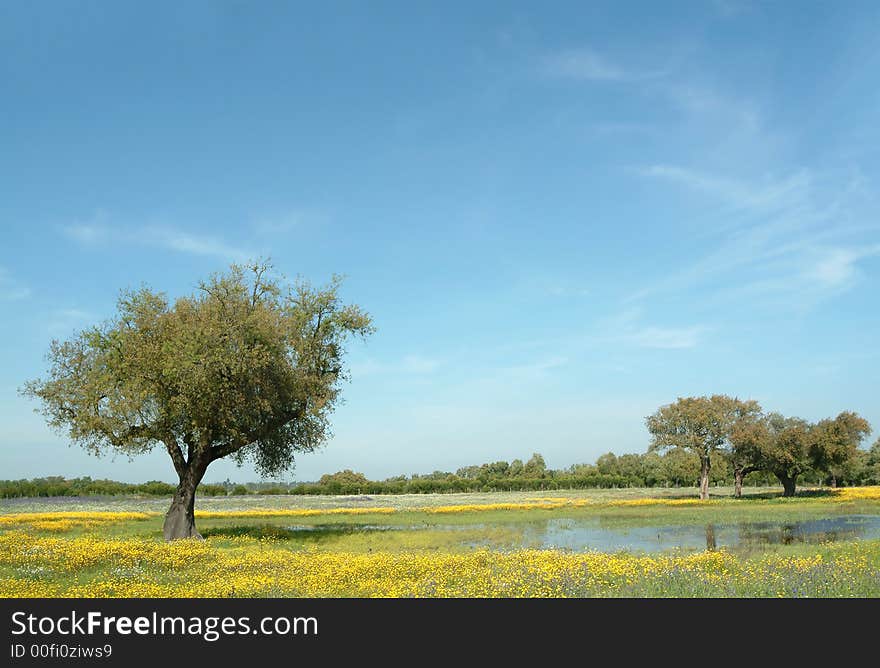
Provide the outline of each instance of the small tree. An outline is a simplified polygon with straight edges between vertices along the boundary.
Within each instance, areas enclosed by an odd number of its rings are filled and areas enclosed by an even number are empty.
[[[642,457],[638,454],[626,453],[618,457],[617,462],[618,475],[622,476],[626,480],[628,485],[639,487],[644,486],[645,480]]]
[[[199,536],[194,524],[195,492],[211,462],[229,456],[240,464],[249,458],[263,475],[277,474],[292,466],[295,453],[313,451],[329,436],[329,417],[339,397],[339,383],[348,376],[343,367],[344,341],[351,335],[365,336],[372,332],[370,317],[356,306],[340,304],[338,296],[339,278],[322,290],[303,282],[286,287],[269,278],[270,266],[262,262],[243,267],[234,264],[226,275],[215,275],[199,285],[199,293],[169,303],[165,295],[144,288],[121,294],[115,319],[85,331],[67,342],[51,342],[49,378],[30,381],[22,392],[43,401],[43,411],[52,427],[66,430],[72,440],[95,454],[112,449],[133,457],[160,445],[166,450],[180,479],[162,529],[166,540]]]
[[[869,465],[869,453],[859,448],[855,453],[855,455],[842,464],[833,466],[830,474],[832,486],[839,484],[850,485],[871,485],[871,471]]]
[[[509,477],[520,477],[523,475],[524,465],[521,459],[514,459],[510,464],[508,472]]]
[[[370,482],[363,473],[353,471],[349,469],[344,470],[331,474],[323,474],[319,480],[318,484],[323,485],[352,486],[365,486]]]
[[[596,461],[595,466],[599,473],[606,475],[619,475],[619,467],[618,458],[613,452],[608,452],[598,457]]]
[[[744,401],[724,395],[714,395],[710,397],[692,397],[680,398],[673,404],[663,406],[645,420],[653,439],[649,451],[679,447],[696,454],[700,461],[700,499],[707,499],[712,455],[717,452],[727,443],[732,426],[738,416],[761,410],[755,401]]]
[[[662,457],[662,470],[664,479],[666,483],[675,487],[686,486],[698,486],[700,479],[700,461],[698,455],[684,448],[674,447],[665,452]]]
[[[760,405],[756,401],[736,402],[730,405],[731,421],[727,438],[727,459],[734,477],[734,497],[741,498],[743,481],[747,474],[760,469],[760,447],[767,435]]]
[[[533,453],[532,457],[524,464],[522,475],[527,478],[542,478],[547,476],[547,468],[544,459],[540,453]]]
[[[509,477],[509,463],[505,461],[496,461],[481,466],[482,474],[489,480]]]
[[[663,468],[663,459],[655,452],[651,452],[645,454],[641,459],[641,469],[644,482],[648,487],[653,487],[665,481],[665,476]]]
[[[763,465],[763,453],[771,436],[765,420],[754,418],[738,420],[732,427],[729,439],[730,446],[728,456],[734,476],[734,496],[738,499],[742,494],[743,479],[750,473],[761,470]]]
[[[880,484],[880,438],[878,438],[872,445],[867,454],[866,463],[867,470],[866,473],[869,484]]]

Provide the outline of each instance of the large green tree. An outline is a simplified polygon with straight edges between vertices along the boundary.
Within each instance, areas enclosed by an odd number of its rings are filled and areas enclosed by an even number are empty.
[[[707,499],[712,456],[723,448],[728,441],[732,425],[743,415],[761,411],[755,401],[744,401],[725,395],[714,395],[710,397],[684,397],[671,404],[660,407],[654,414],[646,418],[647,427],[653,438],[649,450],[657,450],[679,447],[696,454],[700,461],[700,499]]]
[[[214,275],[200,284],[197,293],[170,302],[165,295],[145,288],[121,294],[116,316],[107,323],[87,329],[68,341],[51,343],[49,377],[28,382],[23,393],[40,399],[50,425],[66,431],[72,440],[95,454],[111,449],[132,456],[160,447],[167,451],[179,481],[163,526],[166,540],[198,536],[194,517],[195,492],[211,462],[230,456],[240,464],[249,459],[265,475],[281,473],[293,464],[295,453],[312,451],[329,436],[329,416],[339,398],[340,382],[348,376],[343,364],[344,342],[351,336],[365,336],[373,331],[370,317],[357,306],[340,304],[338,278],[319,290],[302,281],[290,286],[272,278],[269,264],[258,262],[245,266],[233,265],[227,273]]]
[[[784,416],[778,413],[770,413],[765,420],[768,436],[761,444],[761,460],[763,469],[771,472],[777,477],[783,486],[783,496],[789,497],[795,495],[797,479],[801,474],[811,469],[813,465],[810,450],[814,425],[800,418]]]
[[[816,424],[812,432],[810,454],[814,468],[830,475],[832,487],[836,487],[837,477],[857,458],[859,445],[871,432],[870,423],[855,412],[843,411],[836,418],[822,420]]]

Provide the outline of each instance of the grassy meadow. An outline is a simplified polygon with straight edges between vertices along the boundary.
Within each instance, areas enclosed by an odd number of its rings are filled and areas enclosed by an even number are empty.
[[[326,497],[252,496],[197,499],[197,524],[205,540],[162,541],[161,527],[168,500],[127,498],[12,499],[0,501],[0,596],[93,597],[410,597],[691,596],[880,597],[880,539],[852,537],[837,530],[853,518],[880,519],[880,487],[805,490],[794,498],[780,498],[778,489],[749,489],[743,499],[733,499],[731,489],[715,488],[709,501],[698,501],[692,489],[634,489],[558,492]],[[669,532],[700,539],[671,549],[664,543],[628,549],[574,549],[552,544],[555,536],[624,540],[656,533],[658,540]],[[800,522],[833,528],[815,536],[796,532]],[[743,542],[746,527],[757,527],[755,540]],[[725,535],[740,541],[724,545]]]

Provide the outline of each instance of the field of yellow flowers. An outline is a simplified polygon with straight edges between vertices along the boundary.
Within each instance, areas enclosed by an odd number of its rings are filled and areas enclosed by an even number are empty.
[[[764,596],[880,596],[880,540],[824,546],[810,556],[767,555],[756,559],[743,559],[720,550],[684,555],[636,555],[528,550],[509,552],[475,551],[468,553],[355,553],[287,550],[266,540],[242,539],[233,547],[218,547],[212,539],[165,542],[134,538],[121,539],[40,537],[24,531],[9,531],[0,536],[0,560],[5,574],[0,580],[0,595],[7,597],[347,597],[449,597]]]
[[[353,551],[313,547],[293,549],[288,543],[273,538],[227,535],[167,543],[151,533],[130,528],[151,526],[160,520],[156,513],[77,511],[48,513],[7,513],[0,516],[0,597],[532,597],[686,596],[880,597],[880,541],[869,540],[813,545],[807,551],[740,556],[723,550],[688,553],[639,554],[522,549],[507,551],[476,549],[468,551]],[[433,505],[425,513],[485,515],[540,510],[552,512],[589,507],[590,501],[581,499],[537,498],[504,504]],[[398,509],[377,507],[368,509],[342,508],[317,511],[302,508],[201,513],[201,519],[288,517],[314,517],[316,512],[333,516],[364,513],[393,515]],[[880,488],[844,489],[821,503],[880,502]],[[701,504],[693,500],[626,499],[615,503],[649,509],[661,502],[677,507]]]

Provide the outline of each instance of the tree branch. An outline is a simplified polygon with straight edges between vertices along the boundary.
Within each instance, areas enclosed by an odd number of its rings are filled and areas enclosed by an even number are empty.
[[[233,441],[220,445],[212,447],[210,453],[210,460],[213,461],[227,456],[237,451],[254,441],[246,441],[240,440]]]
[[[187,463],[179,446],[176,440],[171,437],[168,437],[163,441],[174,465],[176,471],[181,478],[184,474],[187,467]]]
[[[245,438],[241,438],[217,445],[211,447],[209,461],[214,461],[229,455],[247,446],[260,440],[272,432],[280,428],[291,421],[302,417],[305,411],[305,407],[301,407],[285,412],[267,425],[258,433],[255,432],[250,434]]]
[[[264,266],[254,267],[254,272],[255,276],[251,304],[252,309],[256,307],[257,300],[263,296],[266,292],[265,286],[262,285],[262,277],[266,270]]]
[[[192,461],[194,456],[194,450],[195,450],[192,437],[190,433],[185,433],[183,437],[183,441],[187,447],[186,458],[186,462],[188,463]]]
[[[124,448],[131,439],[139,438],[150,437],[152,433],[152,427],[145,425],[132,425],[124,430],[119,436],[108,427],[98,428],[112,445],[119,448]]]

